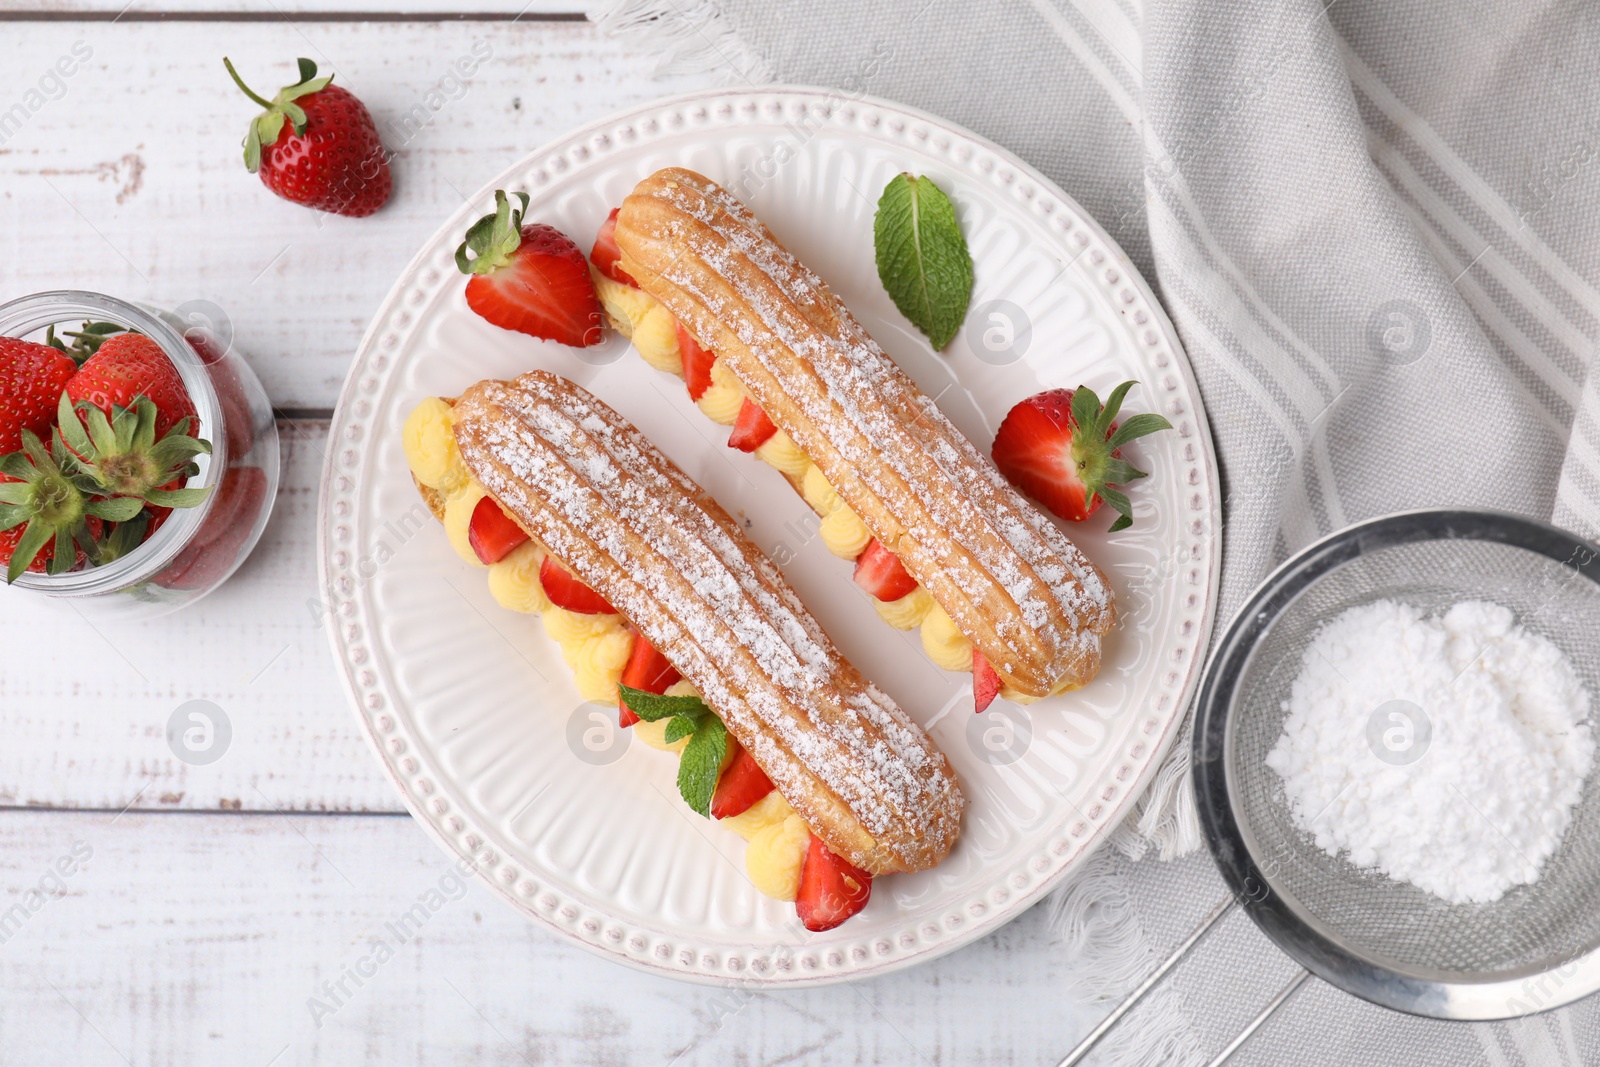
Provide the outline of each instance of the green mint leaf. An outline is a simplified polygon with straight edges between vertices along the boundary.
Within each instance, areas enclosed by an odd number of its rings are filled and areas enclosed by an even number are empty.
[[[697,719],[684,715],[673,716],[669,722],[664,732],[664,743],[671,744],[694,733],[697,726]]]
[[[698,724],[688,744],[681,754],[677,781],[680,792],[687,804],[700,815],[708,817],[711,802],[727,747],[726,729],[720,719],[713,714],[706,714]]]
[[[709,712],[709,708],[696,696],[670,696],[654,694],[624,685],[619,685],[619,695],[622,702],[642,720],[655,721],[672,716],[687,716],[692,719]]]
[[[964,321],[973,286],[972,260],[951,202],[931,179],[902,173],[888,183],[880,198],[874,220],[875,257],[880,280],[898,309],[925,335],[936,350],[945,348]]]

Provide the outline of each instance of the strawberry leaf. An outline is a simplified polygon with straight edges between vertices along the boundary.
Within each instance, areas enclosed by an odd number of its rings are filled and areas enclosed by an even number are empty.
[[[455,255],[458,270],[464,274],[488,274],[507,264],[520,245],[522,220],[529,202],[528,194],[520,192],[514,194],[521,206],[513,209],[504,190],[496,190],[495,197],[496,208],[494,213],[482,217],[470,227]],[[475,258],[469,259],[467,254],[470,249]]]
[[[91,499],[84,504],[85,513],[111,522],[124,522],[132,519],[143,510],[143,502],[135,498],[125,497]]]
[[[898,309],[925,335],[936,350],[943,349],[953,338],[965,317],[973,286],[973,264],[952,203],[931,179],[903,173],[894,177],[883,190],[874,217],[875,257],[880,280]]]
[[[1163,416],[1153,413],[1141,413],[1132,416],[1120,424],[1107,443],[1113,450],[1132,440],[1166,429],[1172,428],[1170,422]]]
[[[52,536],[53,532],[49,524],[36,517],[31,519],[12,555],[8,567],[6,580],[8,584],[13,583],[25,571]]]

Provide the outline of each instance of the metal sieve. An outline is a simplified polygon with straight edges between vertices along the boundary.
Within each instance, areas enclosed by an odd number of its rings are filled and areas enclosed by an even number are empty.
[[[1266,935],[1303,968],[1210,1063],[1226,1062],[1313,974],[1378,1006],[1453,1021],[1502,1019],[1558,1008],[1600,990],[1600,770],[1591,773],[1564,838],[1535,883],[1513,889],[1495,903],[1452,905],[1422,890],[1327,854],[1293,822],[1281,779],[1263,761],[1282,733],[1287,699],[1308,645],[1321,626],[1347,609],[1386,598],[1407,602],[1432,614],[1463,600],[1488,600],[1512,609],[1521,625],[1555,643],[1573,663],[1600,708],[1600,548],[1563,530],[1508,514],[1452,510],[1398,513],[1347,528],[1305,549],[1270,576],[1241,608],[1211,655],[1197,700],[1192,756],[1197,804],[1207,842],[1231,893],[1059,1064],[1075,1066],[1235,908],[1243,908]],[[1503,838],[1494,847],[1517,847]]]
[[[1240,611],[1215,650],[1198,697],[1194,743],[1195,784],[1204,834],[1227,883],[1262,931],[1310,972],[1352,994],[1389,1008],[1445,1019],[1498,1019],[1554,1008],[1600,990],[1600,774],[1591,774],[1568,831],[1536,883],[1515,888],[1494,903],[1453,905],[1417,888],[1326,854],[1292,821],[1281,780],[1263,761],[1283,731],[1284,705],[1308,644],[1321,625],[1349,608],[1387,597],[1436,613],[1464,599],[1488,600],[1512,609],[1520,625],[1553,641],[1572,660],[1595,700],[1600,701],[1600,548],[1551,526],[1500,513],[1425,511],[1392,515],[1345,529],[1306,549],[1272,575]],[[1499,848],[1517,848],[1484,816],[1486,841]]]

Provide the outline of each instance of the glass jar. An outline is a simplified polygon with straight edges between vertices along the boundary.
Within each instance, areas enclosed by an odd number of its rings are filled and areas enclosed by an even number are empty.
[[[13,596],[25,591],[71,602],[72,607],[110,620],[147,618],[165,614],[195,601],[223,583],[251,552],[264,529],[277,491],[280,464],[278,434],[270,403],[256,375],[232,346],[231,328],[216,305],[194,301],[173,312],[86,291],[56,291],[34,294],[0,305],[0,335],[42,341],[47,326],[71,330],[86,322],[112,322],[143,334],[156,341],[175,367],[198,415],[198,435],[211,443],[211,454],[195,457],[198,471],[185,485],[210,489],[199,506],[175,509],[136,549],[101,565],[83,564],[64,574],[24,573],[5,592]]]

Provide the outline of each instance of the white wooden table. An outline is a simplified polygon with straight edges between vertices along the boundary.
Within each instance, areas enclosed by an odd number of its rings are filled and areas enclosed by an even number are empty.
[[[978,944],[908,973],[839,987],[750,997],[643,975],[593,957],[531,925],[473,884],[444,906],[369,977],[352,970],[390,923],[451,868],[408,816],[360,737],[335,677],[317,600],[312,526],[328,416],[365,322],[408,257],[462,197],[529,149],[583,120],[697,84],[651,78],[653,58],[617,45],[556,1],[479,0],[464,19],[436,14],[449,3],[387,0],[380,11],[351,0],[53,0],[0,3],[0,117],[0,258],[0,300],[51,288],[85,288],[172,306],[197,297],[220,305],[281,413],[286,472],[272,521],[256,554],[223,591],[157,626],[90,630],[73,615],[0,590],[0,917],[0,968],[0,1064],[505,1064],[1052,1063],[1090,1027],[1096,1013],[1075,1004],[1039,908]],[[258,90],[274,91],[306,54],[366,101],[396,157],[394,201],[371,220],[328,219],[274,198],[242,167],[238,142],[255,108],[226,79],[224,52]],[[232,721],[233,742],[218,762],[196,767],[176,759],[164,736],[168,716],[188,699],[212,700]],[[493,52],[468,83],[451,82],[451,64],[482,39]],[[69,79],[48,75],[73,50],[91,53]]]

